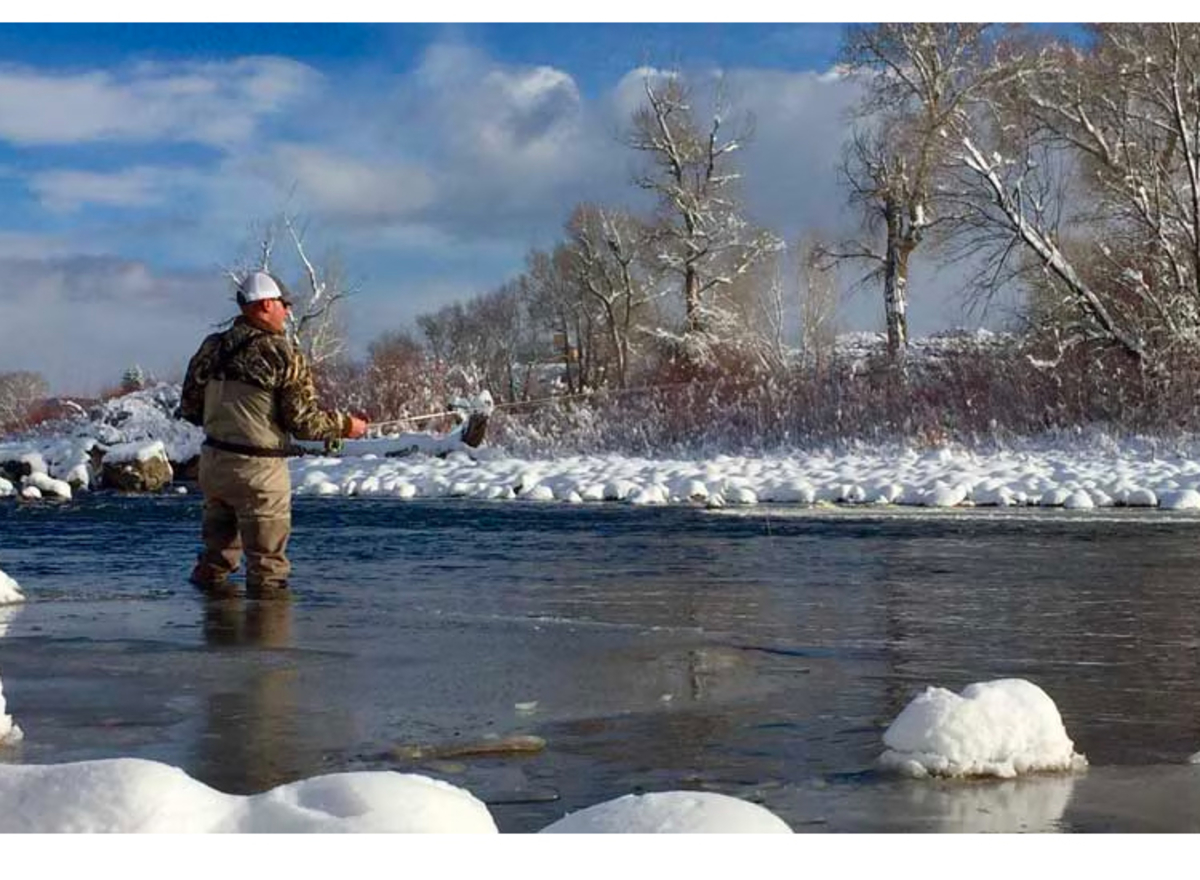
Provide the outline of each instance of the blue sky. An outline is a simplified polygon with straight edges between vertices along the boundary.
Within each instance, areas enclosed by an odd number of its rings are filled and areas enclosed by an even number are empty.
[[[254,245],[255,230],[286,206],[309,221],[307,246],[316,257],[334,249],[360,289],[345,312],[353,352],[362,353],[370,340],[448,302],[488,291],[520,272],[528,249],[553,245],[573,205],[584,200],[631,205],[641,196],[629,183],[637,160],[615,137],[639,102],[640,67],[679,67],[702,79],[717,68],[726,75],[736,110],[754,113],[757,133],[742,155],[747,206],[753,218],[792,240],[808,228],[838,228],[847,221],[834,170],[854,89],[828,73],[841,35],[837,24],[452,24],[78,25],[0,24],[0,370],[30,369],[42,372],[58,392],[89,393],[115,382],[134,361],[161,378],[177,378],[200,339],[232,310],[223,271]],[[959,307],[941,290],[912,307],[916,333],[964,322]],[[876,303],[861,294],[846,307],[848,329],[877,328]]]

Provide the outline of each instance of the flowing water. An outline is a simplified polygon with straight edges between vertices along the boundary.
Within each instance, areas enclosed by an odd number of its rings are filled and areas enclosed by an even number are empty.
[[[676,507],[297,498],[292,546],[294,596],[289,602],[204,602],[185,581],[197,544],[200,499],[195,495],[137,497],[93,493],[66,504],[0,503],[0,568],[19,581],[28,601],[0,609],[0,677],[9,712],[27,735],[20,745],[0,750],[0,761],[41,764],[130,755],[168,762],[221,791],[245,794],[323,773],[375,769],[423,773],[465,787],[487,802],[502,831],[533,831],[574,810],[631,792],[686,788],[723,792],[764,804],[800,831],[1200,831],[1200,767],[1186,762],[1200,747],[1200,518],[1157,511],[1028,511],[751,508],[738,512]],[[952,688],[1003,677],[1027,677],[1051,695],[1090,770],[1079,776],[980,782],[899,780],[875,768],[886,726],[928,684]]]

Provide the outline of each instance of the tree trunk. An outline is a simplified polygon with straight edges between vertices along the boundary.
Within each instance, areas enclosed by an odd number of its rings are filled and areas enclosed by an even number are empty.
[[[686,318],[686,327],[688,334],[701,331],[699,287],[699,277],[694,265],[689,263],[685,269],[684,287]]]
[[[902,359],[908,342],[906,291],[907,287],[907,262],[909,250],[902,238],[901,228],[902,222],[901,205],[890,198],[886,208],[887,241],[884,282],[884,299],[888,354],[893,361]]]

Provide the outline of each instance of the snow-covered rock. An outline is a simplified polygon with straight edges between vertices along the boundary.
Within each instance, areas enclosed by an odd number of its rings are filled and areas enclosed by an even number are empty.
[[[47,473],[35,471],[22,479],[22,485],[35,487],[39,492],[41,497],[52,496],[68,500],[72,498],[72,490],[70,484],[65,481],[52,478]]]
[[[20,728],[6,712],[6,705],[3,690],[2,682],[0,682],[0,748],[16,743],[24,737]]]
[[[1173,510],[1187,510],[1200,509],[1200,493],[1191,488],[1164,493],[1159,499],[1159,505],[1162,509]]]
[[[1062,502],[1062,506],[1067,509],[1092,509],[1096,506],[1093,501],[1091,496],[1085,489],[1076,489]]]
[[[641,795],[631,794],[572,813],[544,828],[541,833],[792,833],[790,827],[780,818],[764,807],[730,796],[711,792],[668,791]]]
[[[102,459],[101,486],[122,491],[145,492],[159,491],[168,485],[174,477],[164,444],[160,441],[125,444],[109,447]]]
[[[17,581],[11,577],[2,570],[0,570],[0,605],[20,602],[24,600],[24,596],[21,592]]]
[[[1154,507],[1158,505],[1158,500],[1155,492],[1146,488],[1136,488],[1129,491],[1125,496],[1123,503],[1128,506],[1135,507]]]
[[[907,705],[884,733],[885,751],[880,759],[882,765],[915,776],[987,776],[1010,777],[1033,772],[1080,770],[1086,766],[1086,757],[1076,753],[1053,700],[1038,686],[1024,679],[1005,679],[969,685],[960,695],[939,687],[929,687]]]

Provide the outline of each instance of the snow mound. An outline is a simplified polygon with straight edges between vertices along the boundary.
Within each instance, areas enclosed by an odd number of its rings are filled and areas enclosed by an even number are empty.
[[[3,693],[2,683],[0,683],[0,748],[14,743],[22,739],[23,735],[20,727],[16,725],[11,716],[6,714],[6,705]]]
[[[0,569],[0,605],[24,601],[24,597],[20,591],[17,581]]]
[[[160,440],[144,441],[116,444],[108,448],[104,457],[105,464],[111,464],[133,462],[144,462],[156,458],[169,459],[164,443]]]
[[[790,827],[780,818],[765,808],[730,796],[708,792],[669,791],[639,795],[631,794],[572,813],[544,828],[541,833],[792,833]]]
[[[68,500],[72,498],[72,491],[70,485],[65,481],[52,478],[45,473],[34,472],[21,479],[23,488],[33,487],[37,489],[42,497],[49,495]]]
[[[182,769],[147,759],[118,758],[53,765],[0,765],[0,832],[31,833],[157,832],[162,833],[234,832],[492,833],[498,830],[485,805],[468,792],[444,782],[417,775],[380,771],[336,773],[287,784],[254,796],[226,795],[188,776]]]
[[[1037,686],[1024,679],[1005,679],[968,685],[959,696],[941,687],[930,687],[911,701],[887,729],[883,738],[887,749],[879,760],[883,766],[914,776],[991,776],[1010,778],[1027,773],[1076,771],[1086,767],[1086,757],[1075,752],[1053,700]]]
[[[499,833],[495,823],[485,804],[466,790],[446,782],[415,774],[403,774],[387,771],[359,771],[320,776],[288,784],[244,800],[215,831],[266,832],[446,833]]]
[[[186,461],[199,454],[204,435],[201,429],[173,416],[180,402],[181,386],[166,383],[114,398],[103,403],[91,414],[92,422],[91,428],[96,439],[106,446],[113,446],[161,441],[168,457],[174,461]]]

